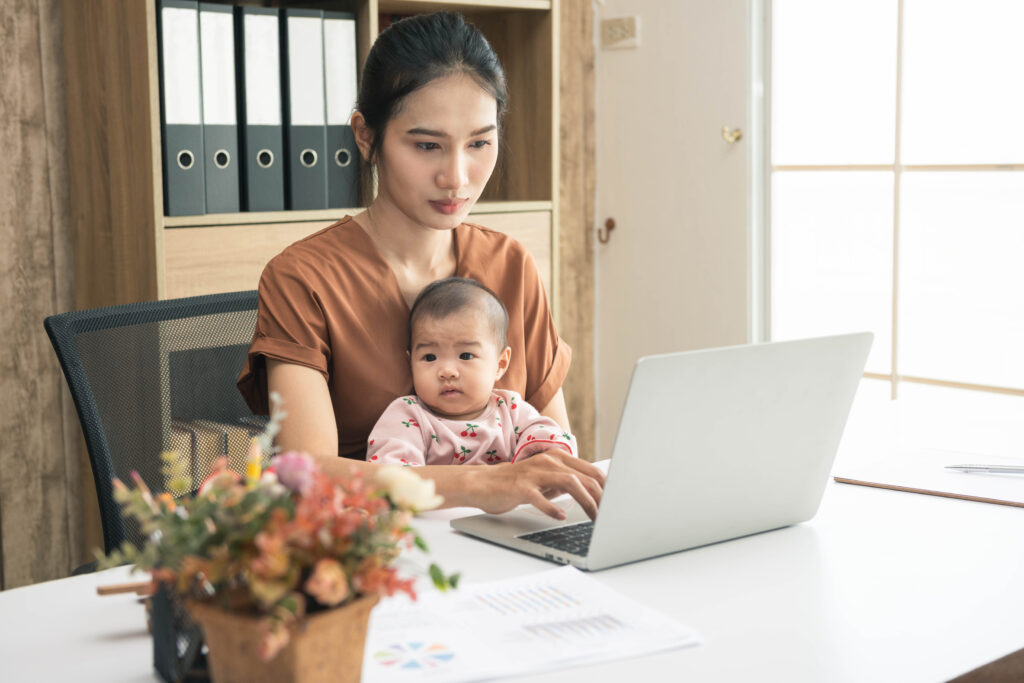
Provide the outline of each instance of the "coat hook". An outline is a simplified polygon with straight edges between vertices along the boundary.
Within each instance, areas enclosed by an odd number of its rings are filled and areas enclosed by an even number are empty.
[[[609,241],[611,232],[615,227],[615,220],[612,218],[607,218],[604,229],[598,228],[598,238],[600,243],[606,243]]]

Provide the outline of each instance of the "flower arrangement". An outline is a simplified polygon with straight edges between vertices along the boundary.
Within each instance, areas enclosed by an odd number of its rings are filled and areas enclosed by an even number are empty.
[[[322,473],[311,456],[291,451],[272,457],[266,471],[260,471],[263,448],[256,438],[251,445],[245,477],[227,469],[226,458],[204,482],[194,497],[186,496],[189,483],[174,452],[164,454],[164,473],[169,492],[153,495],[139,475],[133,472],[134,488],[115,480],[115,496],[126,514],[137,519],[149,540],[140,550],[128,543],[102,562],[107,566],[132,562],[137,568],[151,571],[153,580],[176,590],[183,598],[213,602],[228,611],[261,616],[259,655],[264,661],[273,657],[290,642],[290,628],[307,613],[341,606],[359,597],[389,595],[402,591],[415,599],[414,578],[400,578],[396,561],[403,550],[414,545],[425,551],[427,546],[410,525],[413,515],[441,504],[431,481],[420,478],[411,468],[381,468],[372,481],[362,476],[335,478]],[[459,576],[447,576],[433,563],[428,572],[439,589],[454,587]],[[278,417],[267,430],[272,433]]]

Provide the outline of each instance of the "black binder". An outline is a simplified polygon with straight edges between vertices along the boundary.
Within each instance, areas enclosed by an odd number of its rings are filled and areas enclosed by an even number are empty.
[[[231,6],[204,2],[199,6],[200,28],[200,52],[201,58],[206,207],[206,213],[238,212],[240,208],[238,134],[236,103],[236,81],[233,14]]]
[[[204,214],[206,209],[200,68],[198,2],[194,0],[158,0],[158,21],[161,122],[162,134],[164,209],[167,216]]]
[[[323,16],[322,10],[285,9],[282,25],[282,57],[287,64],[283,69],[283,92],[286,98],[285,115],[287,165],[286,170],[286,188],[288,209],[327,209],[326,134],[326,113],[324,101]]]
[[[358,89],[356,35],[356,14],[345,12],[324,12],[324,36],[325,92],[327,123],[327,170],[328,204],[329,208],[349,208],[360,206],[359,183],[359,168],[360,156],[349,121],[355,107]]]
[[[285,209],[285,161],[283,139],[282,116],[279,9],[253,7],[237,7],[236,40],[238,59],[237,90],[241,147],[243,155],[241,179],[242,209],[248,211],[277,211]]]

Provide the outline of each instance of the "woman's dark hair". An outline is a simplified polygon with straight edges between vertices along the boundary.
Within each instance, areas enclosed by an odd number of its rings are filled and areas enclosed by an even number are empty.
[[[470,278],[450,277],[430,283],[419,294],[411,307],[409,321],[409,348],[412,349],[412,336],[416,323],[423,318],[442,320],[450,315],[470,309],[477,309],[485,315],[493,333],[496,347],[500,353],[507,345],[508,312],[500,298],[491,290],[479,282]]]
[[[460,14],[452,12],[437,12],[407,17],[396,22],[380,33],[369,53],[363,71],[358,94],[357,107],[374,136],[369,159],[372,164],[381,146],[385,127],[400,108],[405,97],[436,79],[455,73],[467,74],[496,99],[499,126],[508,98],[505,75],[497,56],[488,41],[476,27],[467,23]]]

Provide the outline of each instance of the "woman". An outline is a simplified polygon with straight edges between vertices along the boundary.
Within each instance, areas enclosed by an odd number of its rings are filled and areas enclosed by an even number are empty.
[[[450,276],[475,278],[497,293],[510,313],[509,344],[516,351],[500,387],[515,391],[568,430],[569,426],[561,385],[568,370],[571,352],[555,330],[534,261],[520,244],[500,233],[463,223],[495,169],[502,116],[507,96],[503,71],[486,38],[455,13],[437,13],[402,20],[381,33],[367,58],[352,124],[363,160],[376,171],[378,195],[364,213],[343,220],[290,246],[268,264],[261,279],[257,328],[239,386],[254,411],[266,413],[268,392],[280,393],[288,416],[277,439],[280,448],[302,450],[319,457],[326,471],[338,474],[375,467],[363,462],[369,430],[392,399],[409,393],[412,385],[407,355],[409,306],[427,283]],[[547,498],[567,491],[594,518],[604,481],[601,471],[556,449],[515,464],[480,467],[428,466],[417,470],[434,481],[447,506],[474,506],[498,514],[527,501],[553,517],[564,518],[564,512]]]

